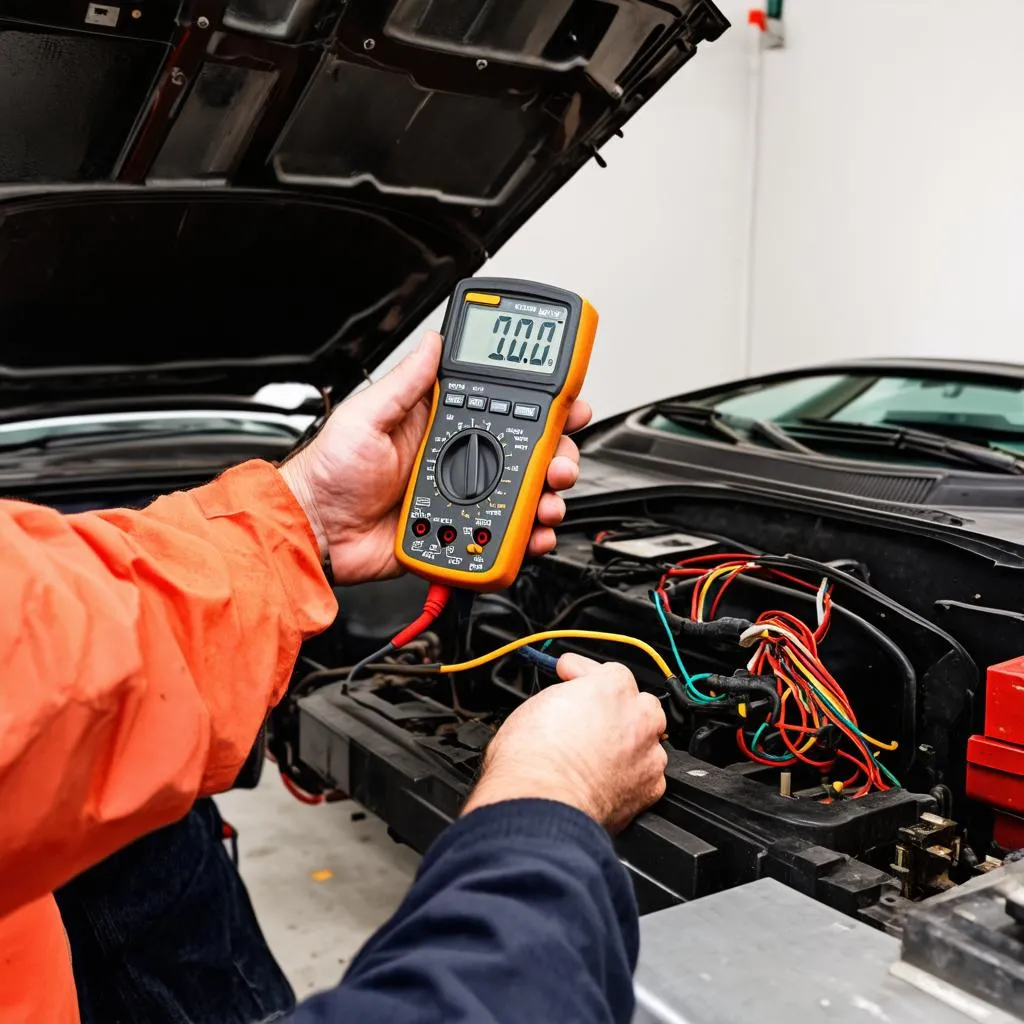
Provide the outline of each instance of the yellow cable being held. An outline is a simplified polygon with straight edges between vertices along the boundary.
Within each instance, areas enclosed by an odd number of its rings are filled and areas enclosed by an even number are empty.
[[[439,672],[445,674],[464,671],[476,668],[509,654],[523,647],[548,640],[563,639],[588,639],[623,644],[641,650],[649,656],[666,678],[671,678],[674,674],[665,660],[652,646],[641,640],[627,635],[607,632],[573,629],[564,629],[539,632],[520,638],[486,654],[465,662],[440,666]]]

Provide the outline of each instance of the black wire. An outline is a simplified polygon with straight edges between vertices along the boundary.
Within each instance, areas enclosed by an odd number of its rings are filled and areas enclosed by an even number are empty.
[[[555,527],[556,531],[563,529],[573,529],[583,526],[596,525],[614,528],[616,533],[629,532],[631,527],[655,527],[667,529],[676,529],[652,518],[644,517],[626,519],[616,518],[612,513],[611,515],[593,516],[577,518],[569,517]]]
[[[478,610],[480,605],[486,602],[491,602],[517,614],[527,628],[527,633],[532,633],[537,631],[534,624],[519,605],[509,598],[499,594],[486,594],[478,597],[476,607],[470,617],[469,628],[467,632],[467,646],[474,619],[480,615],[486,613],[486,607],[483,613]]]
[[[360,672],[370,664],[379,661],[383,658],[392,653],[395,649],[394,644],[389,643],[364,658],[353,666],[345,680],[352,681],[356,679]]]
[[[571,601],[545,626],[545,631],[555,629],[565,622],[575,613],[587,604],[605,596],[605,592],[601,590],[587,592]]]

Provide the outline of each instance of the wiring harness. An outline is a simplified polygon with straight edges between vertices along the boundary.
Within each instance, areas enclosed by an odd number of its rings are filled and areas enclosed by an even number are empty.
[[[421,614],[387,644],[348,669],[313,671],[298,687],[340,676],[351,682],[365,671],[438,679],[499,663],[513,654],[534,668],[554,674],[558,660],[547,649],[558,640],[581,640],[628,646],[643,653],[657,668],[676,714],[732,715],[740,718],[734,741],[745,759],[779,770],[801,767],[819,776],[826,802],[843,797],[857,798],[901,785],[879,758],[898,744],[876,739],[862,729],[847,694],[822,661],[818,646],[826,639],[832,620],[832,581],[825,575],[816,583],[800,576],[829,570],[816,564],[791,565],[777,557],[735,551],[692,556],[671,565],[645,566],[616,559],[601,566],[591,579],[596,589],[570,600],[545,630],[537,630],[516,602],[500,595],[487,595],[499,606],[518,615],[529,632],[486,653],[453,663],[402,658],[399,652],[413,648],[446,607],[452,592],[445,586],[430,586]],[[648,597],[666,637],[674,667],[648,642],[623,632],[558,627],[587,604],[614,590],[609,580],[628,580],[653,570],[661,575]],[[813,595],[816,622],[811,627],[790,612],[769,609],[753,620],[717,615],[727,592],[742,576],[753,576]],[[749,651],[744,664],[730,675],[688,671],[676,637],[708,642],[728,651]],[[672,599],[689,590],[688,617],[676,615]],[[452,682],[452,707],[458,712],[478,716],[461,708]],[[505,689],[510,687],[492,673],[492,681]],[[603,531],[595,539],[596,545],[611,534]]]
[[[676,696],[688,703],[707,706],[725,700],[729,692],[763,693],[765,680],[773,681],[775,700],[770,700],[768,713],[760,722],[749,721],[736,728],[736,742],[746,758],[769,767],[783,768],[803,764],[821,774],[828,801],[842,794],[859,797],[900,784],[879,759],[882,752],[897,750],[897,743],[879,741],[862,730],[846,693],[822,662],[818,649],[828,632],[832,616],[832,583],[825,577],[817,585],[762,561],[762,557],[741,551],[689,558],[664,571],[651,598],[669,640],[686,691]],[[733,637],[742,648],[755,648],[746,665],[747,676],[731,676],[727,685],[722,677],[690,674],[683,663],[668,616],[673,612],[667,587],[676,579],[692,580],[690,620],[682,620],[681,633],[700,633],[702,627],[721,625],[717,639]],[[813,629],[790,613],[774,610],[763,612],[753,624],[734,619],[715,621],[715,615],[728,588],[744,574],[759,574],[815,593],[816,624]],[[842,778],[834,777],[843,763],[849,771]],[[746,704],[739,704],[740,718],[748,718]]]

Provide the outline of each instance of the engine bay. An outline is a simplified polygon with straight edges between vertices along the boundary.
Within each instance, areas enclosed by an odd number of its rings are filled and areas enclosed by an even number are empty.
[[[458,595],[428,634],[349,680],[352,667],[417,613],[427,585],[411,577],[339,591],[341,614],[336,629],[306,646],[289,695],[270,721],[268,745],[290,785],[303,793],[345,793],[384,819],[395,838],[422,851],[459,810],[480,768],[486,745],[506,716],[533,693],[555,681],[547,656],[569,651],[624,663],[667,710],[667,795],[616,839],[620,857],[632,875],[642,913],[684,902],[766,876],[897,935],[912,905],[990,870],[1011,853],[1006,813],[969,794],[967,745],[984,727],[984,678],[987,667],[1024,653],[1024,618],[1014,612],[1024,561],[1016,545],[955,532],[925,516],[912,522],[895,516],[884,527],[846,509],[779,507],[711,489],[687,495],[608,498],[574,503],[553,554],[527,564],[514,586],[498,594]],[[468,663],[466,670],[441,675],[436,664]],[[540,633],[528,649],[502,650]]]

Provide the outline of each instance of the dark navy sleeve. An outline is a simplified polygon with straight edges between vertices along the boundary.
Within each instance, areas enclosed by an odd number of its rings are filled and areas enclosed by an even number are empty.
[[[396,913],[358,954],[341,984],[301,1005],[289,1021],[294,1024],[578,1024],[629,1024],[634,1008],[632,977],[638,952],[637,909],[630,882],[604,830],[581,812],[562,804],[541,800],[516,800],[477,809],[448,828],[426,855],[414,885]]]

